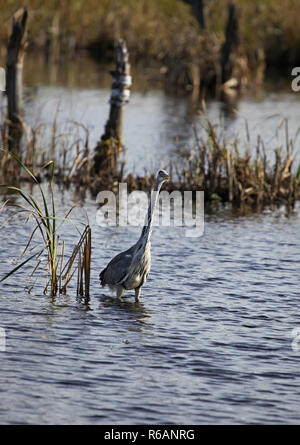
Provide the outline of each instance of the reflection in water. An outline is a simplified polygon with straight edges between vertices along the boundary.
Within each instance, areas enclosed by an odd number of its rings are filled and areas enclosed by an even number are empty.
[[[232,90],[231,94],[222,93],[221,97],[220,108],[220,117],[224,116],[224,124],[226,130],[233,122],[237,117],[238,103],[238,95],[236,91]]]
[[[76,299],[78,303],[80,308],[87,311],[93,310],[90,303],[90,297],[88,296],[80,296],[78,295]]]
[[[124,315],[129,318],[130,321],[134,321],[136,331],[137,330],[143,331],[154,328],[148,321],[151,317],[151,311],[149,311],[141,301],[129,301],[133,296],[125,296],[121,299],[114,297],[109,296],[105,296],[101,298],[100,305],[106,308],[110,309],[114,309],[114,316]]]

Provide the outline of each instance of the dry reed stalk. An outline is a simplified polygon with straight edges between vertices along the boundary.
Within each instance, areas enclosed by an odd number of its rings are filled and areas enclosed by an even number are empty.
[[[288,138],[288,127],[285,119],[280,125],[284,127],[286,142],[285,156],[282,155],[282,147],[275,149],[275,163],[271,167],[267,157],[264,143],[261,137],[257,137],[256,151],[254,157],[250,152],[250,133],[246,123],[246,129],[247,143],[245,151],[242,155],[238,148],[238,141],[234,139],[230,141],[222,140],[222,133],[217,132],[217,127],[210,122],[208,118],[204,116],[204,128],[206,136],[206,141],[200,138],[194,127],[196,149],[185,155],[186,165],[183,169],[184,175],[190,189],[195,189],[200,186],[204,189],[208,200],[222,197],[222,201],[228,201],[240,205],[244,203],[256,207],[260,207],[273,203],[293,203],[299,196],[299,188],[300,166],[297,175],[293,174],[293,150],[296,141]],[[199,172],[203,173],[203,180],[199,182]],[[178,177],[180,178],[180,171]]]
[[[77,295],[89,297],[90,279],[91,257],[91,230],[90,226],[86,226],[84,231],[81,236],[79,241],[74,248],[72,253],[68,261],[64,267],[61,272],[61,279],[64,283],[60,288],[60,292],[65,294],[69,283],[71,279],[77,270]],[[77,269],[74,265],[77,257]]]

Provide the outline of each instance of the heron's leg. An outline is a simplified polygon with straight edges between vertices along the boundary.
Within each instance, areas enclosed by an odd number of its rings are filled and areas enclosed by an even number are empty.
[[[121,299],[122,296],[125,290],[120,284],[118,287],[117,285],[117,298]]]
[[[139,287],[135,289],[135,300],[138,301],[139,301],[140,297],[141,287]]]

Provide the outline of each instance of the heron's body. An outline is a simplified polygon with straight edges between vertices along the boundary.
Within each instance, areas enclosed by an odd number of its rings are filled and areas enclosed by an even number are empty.
[[[100,281],[102,286],[108,285],[110,289],[117,292],[117,296],[121,297],[125,290],[130,290],[135,289],[137,294],[145,282],[150,269],[151,264],[150,243],[147,243],[145,250],[139,239],[139,241],[129,249],[119,254],[111,260],[107,266],[100,274]]]
[[[159,191],[162,185],[169,177],[167,173],[163,171],[159,171],[154,188],[154,199],[151,199],[148,211],[148,216],[147,225],[144,226],[142,233],[137,243],[127,250],[115,256],[100,274],[100,282],[102,286],[107,285],[111,290],[115,291],[119,299],[123,294],[125,290],[130,290],[135,289],[135,297],[138,301],[141,289],[145,282],[150,270],[151,262],[150,241],[152,229],[152,222],[154,211],[158,198]]]

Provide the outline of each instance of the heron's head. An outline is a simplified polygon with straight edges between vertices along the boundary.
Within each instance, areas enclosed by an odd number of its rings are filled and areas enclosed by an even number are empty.
[[[157,176],[158,179],[160,183],[162,183],[166,181],[169,181],[170,179],[170,177],[168,173],[164,170],[159,170]]]

